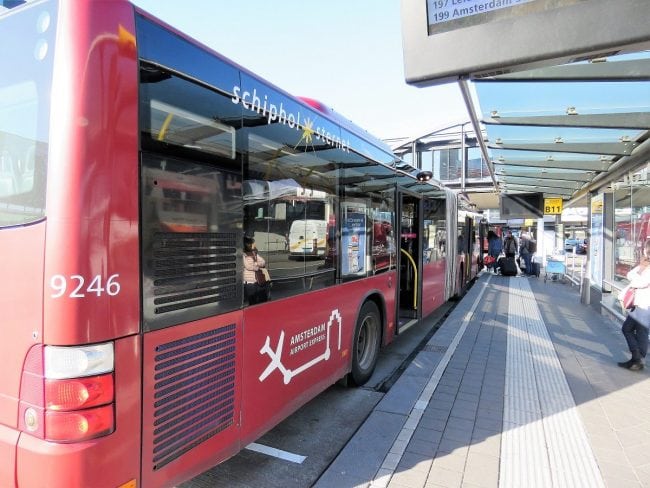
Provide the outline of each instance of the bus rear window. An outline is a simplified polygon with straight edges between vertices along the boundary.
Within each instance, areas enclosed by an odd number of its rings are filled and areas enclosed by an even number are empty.
[[[22,39],[19,43],[0,42],[0,132],[0,228],[28,224],[42,219],[45,215],[45,199],[50,90],[56,19],[56,1],[19,5],[14,9],[0,12],[0,29],[5,39]]]
[[[37,92],[35,84],[31,82],[25,82],[0,88],[0,226],[8,226],[28,223],[43,217],[43,195],[35,191],[37,159],[42,159],[44,150],[36,140],[37,103]]]

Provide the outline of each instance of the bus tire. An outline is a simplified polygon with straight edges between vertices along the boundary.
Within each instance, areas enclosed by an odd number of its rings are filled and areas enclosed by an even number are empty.
[[[366,301],[362,307],[356,324],[354,338],[352,356],[352,366],[350,376],[351,381],[355,386],[360,386],[366,383],[371,377],[377,363],[381,342],[381,320],[379,311],[377,305],[371,301]]]

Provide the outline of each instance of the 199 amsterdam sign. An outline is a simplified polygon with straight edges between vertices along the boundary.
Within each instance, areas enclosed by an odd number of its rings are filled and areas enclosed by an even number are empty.
[[[486,14],[500,10],[499,14],[501,18],[510,18],[513,14],[512,7],[535,1],[536,0],[427,0],[427,10],[429,29],[429,35],[471,25],[475,25],[486,20],[482,14]],[[496,14],[492,14],[493,19],[496,18]]]

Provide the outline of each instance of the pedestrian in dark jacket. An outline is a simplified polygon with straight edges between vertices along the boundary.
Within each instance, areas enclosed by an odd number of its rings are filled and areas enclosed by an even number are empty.
[[[518,244],[516,238],[512,235],[512,231],[508,230],[507,233],[505,240],[504,238],[503,248],[506,258],[514,258],[517,252],[518,248]]]
[[[505,254],[505,259],[514,259],[517,269],[517,274],[521,274],[521,270],[515,258],[518,250],[518,243],[516,239],[512,234],[512,231],[508,230],[505,238],[503,244],[503,250]]]
[[[529,238],[527,234],[522,234],[520,241],[519,253],[521,258],[524,260],[525,268],[525,273],[529,275],[532,274],[531,271],[532,254],[530,251],[529,242]]]
[[[497,262],[498,258],[501,253],[503,248],[501,239],[495,232],[490,230],[488,233],[488,255],[494,258],[493,263],[489,266],[496,274],[497,266]]]

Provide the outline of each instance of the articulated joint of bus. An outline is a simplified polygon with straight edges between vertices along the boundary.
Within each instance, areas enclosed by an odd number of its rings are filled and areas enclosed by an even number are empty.
[[[48,441],[65,443],[80,442],[110,434],[115,430],[114,357],[114,346],[113,342],[92,345],[71,347],[40,345],[32,347],[27,356],[22,374],[20,395],[19,422],[20,430]]]

